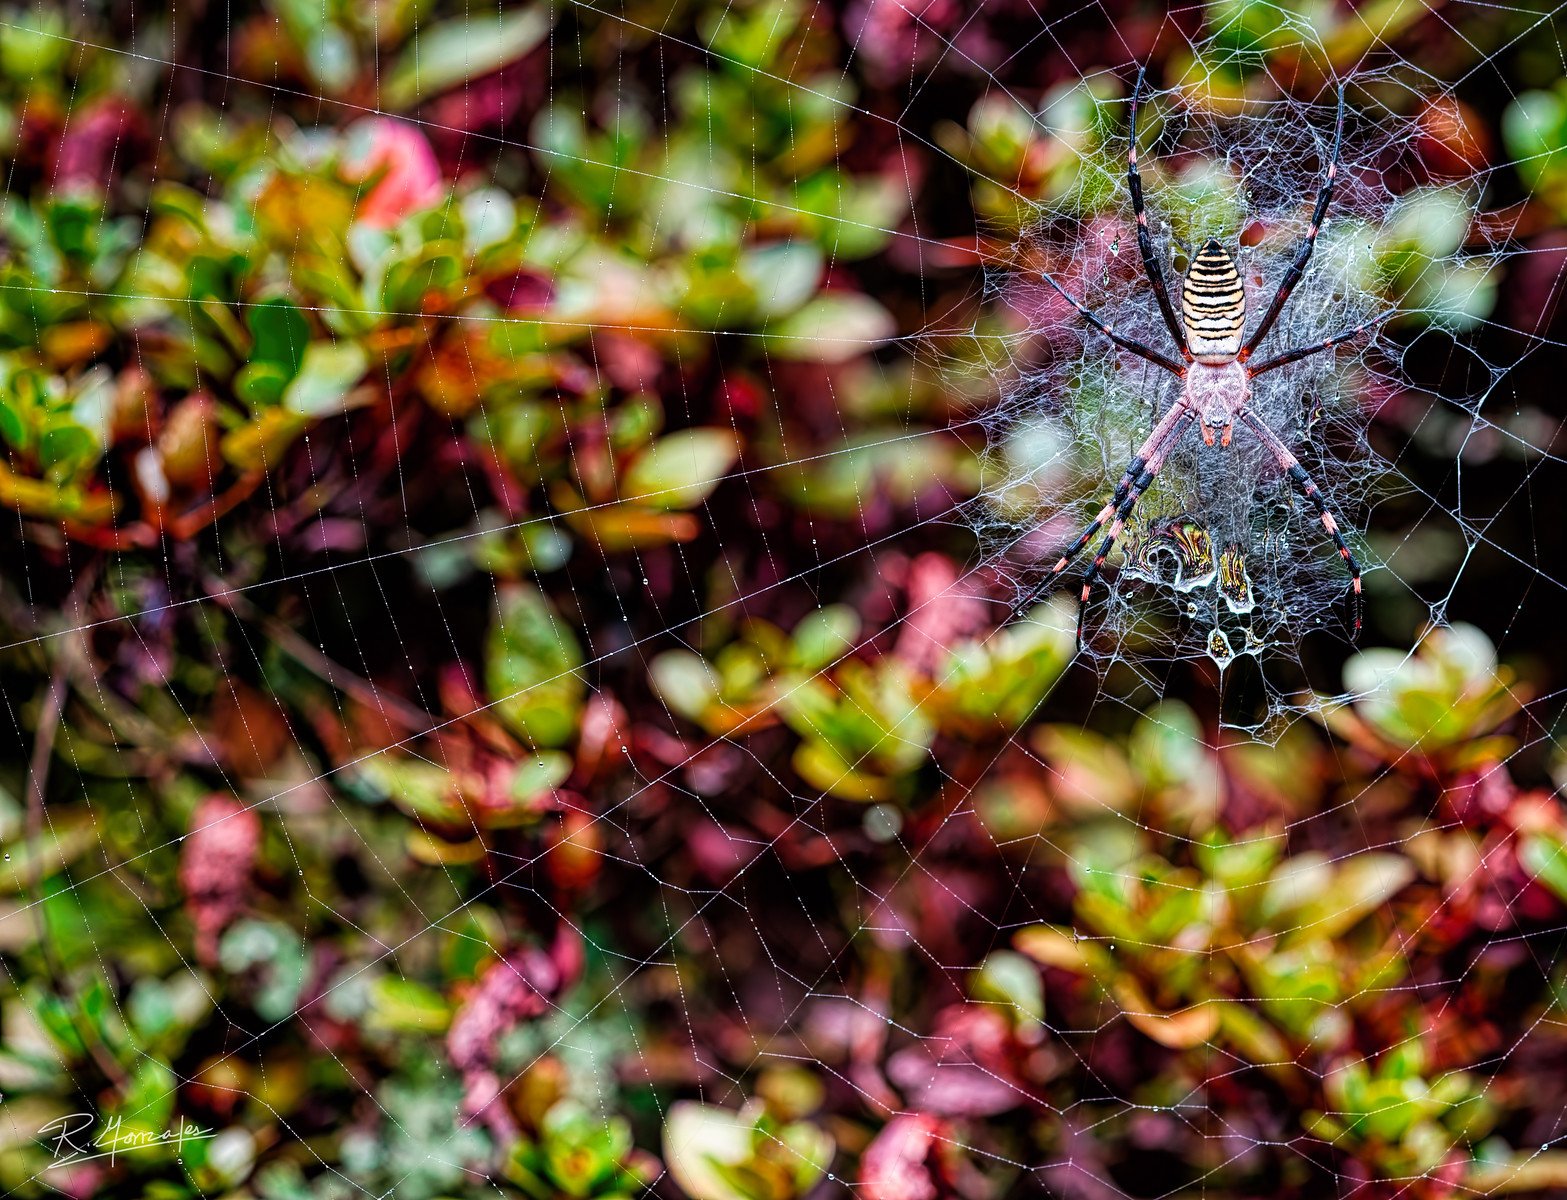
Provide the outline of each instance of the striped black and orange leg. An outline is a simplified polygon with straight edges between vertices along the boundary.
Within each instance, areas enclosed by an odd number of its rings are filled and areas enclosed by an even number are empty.
[[[1330,161],[1318,195],[1306,236],[1257,327],[1238,355],[1239,362],[1246,362],[1268,333],[1300,280],[1311,255],[1331,198],[1339,169],[1345,114],[1345,88],[1341,83],[1338,90],[1337,113]]]
[[[1173,420],[1161,441],[1146,457],[1141,470],[1130,484],[1115,510],[1113,520],[1102,543],[1084,576],[1079,601],[1079,611],[1076,636],[1078,648],[1082,648],[1087,605],[1090,599],[1093,585],[1098,578],[1110,553],[1120,536],[1138,501],[1151,485],[1168,454],[1193,416],[1191,410],[1179,404],[1172,412]]]
[[[1051,581],[1061,573],[1087,545],[1107,521],[1111,519],[1149,463],[1155,459],[1161,461],[1168,452],[1166,444],[1177,428],[1189,415],[1189,411],[1178,401],[1160,420],[1129,463],[1107,504],[1071,545],[1064,550],[1050,572]]]
[[[1285,352],[1254,367],[1248,367],[1248,375],[1254,377],[1329,349],[1353,339],[1368,331],[1372,330],[1395,315],[1395,310],[1389,310],[1358,326],[1335,334],[1317,343]]]
[[[1155,253],[1148,226],[1137,154],[1137,115],[1144,79],[1145,68],[1140,68],[1132,96],[1129,119],[1128,184],[1133,206],[1139,248],[1145,273],[1170,333],[1184,360],[1189,362],[1192,358],[1184,333],[1177,320],[1168,292],[1162,268]]]
[[[1178,377],[1185,377],[1186,369],[1183,365],[1156,351],[1144,343],[1120,334],[1072,295],[1047,273],[1041,272],[1043,279],[1057,292],[1072,304],[1082,318],[1089,324],[1110,338],[1112,342],[1148,361],[1167,370]]]
[[[1063,552],[1047,576],[1018,608],[1023,611],[1048,589],[1107,522],[1115,522],[1087,579],[1083,594],[1085,598],[1094,578],[1141,494],[1145,491],[1192,416],[1191,411],[1178,401],[1158,423],[1127,466],[1110,499],[1093,520]],[[1081,609],[1078,624],[1078,641],[1081,646],[1083,622]]]
[[[1317,485],[1296,457],[1277,435],[1252,413],[1243,411],[1241,418],[1256,434],[1273,455],[1296,489],[1315,509],[1321,523],[1331,538],[1350,575],[1353,597],[1353,634],[1358,638],[1362,625],[1362,575],[1360,567],[1343,536],[1338,522]]]
[[[1083,578],[1079,601],[1076,642],[1079,649],[1083,646],[1086,614],[1093,586],[1100,574],[1109,554],[1118,540],[1137,502],[1153,481],[1156,472],[1145,466],[1114,510],[1114,518],[1096,554]]]

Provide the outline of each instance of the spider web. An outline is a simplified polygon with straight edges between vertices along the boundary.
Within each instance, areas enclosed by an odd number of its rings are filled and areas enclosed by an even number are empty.
[[[68,80],[53,126],[100,131],[98,236],[129,239],[115,279],[8,277],[6,293],[102,302],[134,337],[54,371],[72,413],[110,412],[142,363],[159,379],[138,445],[101,468],[143,520],[162,489],[228,485],[211,448],[235,430],[175,394],[263,395],[267,379],[159,340],[223,298],[256,344],[288,296],[314,344],[369,344],[406,309],[326,295],[308,239],[334,195],[317,182],[279,205],[276,178],[346,181],[358,216],[348,254],[367,276],[403,249],[430,358],[400,391],[391,338],[294,397],[300,428],[264,448],[255,486],[207,529],[105,546],[20,504],[3,586],[13,755],[6,777],[2,1098],[10,1194],[471,1195],[895,1195],[1464,1194],[1560,1186],[1559,972],[1556,631],[1559,244],[1542,217],[1552,119],[1539,97],[1564,68],[1554,11],[1442,3],[1328,17],[1258,3],[1129,15],[1101,0],[1060,18],[1028,6],[866,3],[849,6],[503,9],[410,16],[411,9],[14,13],[0,25],[12,77]],[[1162,349],[1165,332],[1137,263],[1123,183],[1128,86],[1152,59],[1139,143],[1157,253],[1173,277],[1184,238],[1239,244],[1254,315],[1300,240],[1324,163],[1338,79],[1351,97],[1342,178],[1313,260],[1267,346],[1302,346],[1396,307],[1381,335],[1260,379],[1254,408],[1312,470],[1366,568],[1366,645],[1402,648],[1353,657],[1343,567],[1317,523],[1244,430],[1227,450],[1182,443],[1094,593],[1080,654],[1065,597],[1037,603],[1042,568],[1097,510],[1170,391],[1154,369],[1100,345],[1036,280],[1046,267],[1121,331]],[[190,1143],[60,1158],[58,1120],[80,1112],[151,1132],[199,1124]],[[421,308],[443,266],[416,246],[445,238],[474,262],[520,244],[484,297]],[[267,221],[302,231],[288,253],[212,287],[164,272],[193,255],[216,264]],[[48,100],[20,90],[9,200],[26,201],[28,109]],[[160,181],[226,205],[198,251],[189,205]],[[142,126],[95,103],[105,76],[143,104]],[[440,162],[438,190],[396,174],[394,152]],[[1487,147],[1485,103],[1507,105],[1513,140]],[[1249,594],[1227,600],[1216,573],[1233,547]],[[364,233],[377,201],[417,215]],[[59,158],[37,194],[81,187]],[[1424,723],[1398,743],[1401,697]]]
[[[1240,653],[1263,658],[1336,621],[1349,581],[1304,533],[1287,479],[1255,437],[1242,428],[1238,446],[1202,447],[1194,432],[1181,441],[1131,525],[1112,612],[1087,645],[1107,661],[1146,657],[1158,663],[1204,651],[1222,670]],[[1418,121],[1384,109],[1364,114],[1369,137],[1352,130],[1333,218],[1318,240],[1308,271],[1260,355],[1314,345],[1376,317],[1375,293],[1390,282],[1401,294],[1402,318],[1422,331],[1470,328],[1491,299],[1501,251],[1465,245],[1483,180],[1414,178],[1402,195],[1389,190],[1399,160],[1419,145]],[[987,418],[995,424],[993,468],[975,507],[982,536],[1011,558],[1068,541],[1070,520],[1093,516],[1076,510],[1073,456],[1086,449],[1091,475],[1115,477],[1122,445],[1135,448],[1179,386],[1092,343],[1077,356],[1056,355],[1044,365],[1016,362],[1017,390]],[[1233,113],[1233,134],[1216,121],[1185,120],[1179,138],[1207,148],[1191,163],[1170,166],[1145,196],[1174,219],[1156,220],[1155,254],[1169,263],[1172,249],[1218,234],[1225,244],[1243,244],[1241,261],[1254,312],[1264,307],[1304,236],[1309,213],[1301,204],[1325,174],[1333,112],[1285,100]],[[1364,437],[1368,403],[1402,389],[1404,348],[1393,346],[1386,366],[1364,335],[1337,357],[1317,355],[1256,380],[1251,411],[1303,451],[1330,502],[1363,513],[1372,499],[1397,496],[1396,466],[1381,459]],[[1122,164],[1105,160],[1119,148],[1107,140],[1090,149],[1076,189],[1049,206],[1093,216],[1062,221],[1049,211],[1024,233],[1019,255],[1025,262],[1064,263],[1071,288],[1121,333],[1162,348],[1165,329],[1130,249],[1135,225],[1094,212],[1094,198]],[[1001,275],[995,290],[1048,331],[1061,306],[1025,265]],[[1091,109],[1092,81],[1054,100],[1041,117],[1065,145],[1073,142],[1048,124],[1062,110],[1088,117],[1076,138],[1119,125]],[[1372,94],[1397,82],[1396,72],[1380,80],[1367,72],[1355,80]],[[1434,225],[1447,228],[1438,253],[1417,245]],[[1051,245],[1048,232],[1061,223],[1072,229],[1065,245]],[[1219,73],[1245,69],[1245,54],[1213,66]],[[1041,332],[1019,334],[1020,357]]]

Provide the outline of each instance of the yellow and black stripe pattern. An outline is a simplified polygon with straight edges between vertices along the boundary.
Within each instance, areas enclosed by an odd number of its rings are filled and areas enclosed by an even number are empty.
[[[1243,285],[1233,258],[1216,239],[1208,239],[1190,263],[1182,284],[1182,311],[1189,349],[1196,361],[1218,365],[1233,360],[1240,350],[1245,320],[1245,297]]]

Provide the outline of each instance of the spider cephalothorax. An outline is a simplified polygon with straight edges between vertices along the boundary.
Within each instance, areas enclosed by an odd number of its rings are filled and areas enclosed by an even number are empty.
[[[1133,92],[1129,122],[1128,179],[1142,264],[1155,299],[1180,356],[1180,361],[1120,334],[1046,273],[1043,279],[1074,306],[1083,319],[1118,345],[1180,378],[1180,392],[1131,461],[1106,505],[1053,566],[1050,577],[1059,575],[1108,521],[1110,527],[1084,579],[1080,603],[1086,606],[1094,582],[1134,508],[1189,425],[1196,421],[1207,444],[1229,447],[1235,422],[1240,421],[1264,444],[1300,494],[1311,503],[1349,571],[1355,601],[1354,630],[1360,630],[1361,571],[1319,489],[1284,441],[1251,410],[1251,379],[1363,334],[1391,316],[1390,311],[1354,328],[1252,365],[1249,359],[1271,329],[1304,272],[1330,200],[1338,170],[1345,115],[1344,88],[1340,85],[1332,151],[1305,238],[1250,338],[1244,339],[1247,306],[1244,285],[1232,254],[1212,237],[1191,257],[1181,287],[1181,321],[1177,320],[1148,228],[1136,151],[1136,116],[1143,80],[1141,70]],[[1080,609],[1078,635],[1081,642],[1084,623]]]

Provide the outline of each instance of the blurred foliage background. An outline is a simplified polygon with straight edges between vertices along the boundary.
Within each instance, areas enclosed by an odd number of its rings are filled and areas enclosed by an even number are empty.
[[[0,767],[0,1186],[16,1196],[351,1198],[692,1196],[693,1200],[1050,1196],[1439,1196],[1567,1191],[1566,830],[1553,728],[1560,677],[1560,325],[1552,309],[1567,249],[1567,85],[1550,10],[1434,3],[1300,4],[1325,60],[1298,62],[1276,6],[1230,0],[1177,13],[1111,0],[1047,17],[1026,1],[812,4],[788,0],[462,5],[441,0],[194,0],[161,10],[88,1],[0,13],[0,504],[0,652],[12,747]],[[980,285],[983,265],[1080,162],[1033,118],[1095,69],[1146,61],[1161,80],[1191,69],[1192,44],[1245,44],[1308,96],[1370,56],[1394,56],[1436,79],[1418,150],[1435,175],[1496,169],[1472,239],[1500,220],[1523,251],[1474,314],[1474,361],[1514,364],[1478,431],[1466,407],[1382,396],[1371,437],[1414,486],[1379,506],[1368,539],[1398,571],[1372,576],[1366,646],[1310,646],[1298,721],[1267,746],[1225,736],[1213,673],[1188,663],[1122,705],[1073,656],[1070,609],[1048,602],[1020,621],[951,510],[980,486],[972,417],[997,399],[976,338],[932,349],[932,327],[1017,332],[1016,316]],[[1465,348],[1456,342],[1408,356],[1424,387],[1464,396]],[[1236,72],[1223,88],[1266,95],[1267,74]],[[1430,517],[1459,505],[1483,538]],[[1434,603],[1452,625],[1420,636]]]

